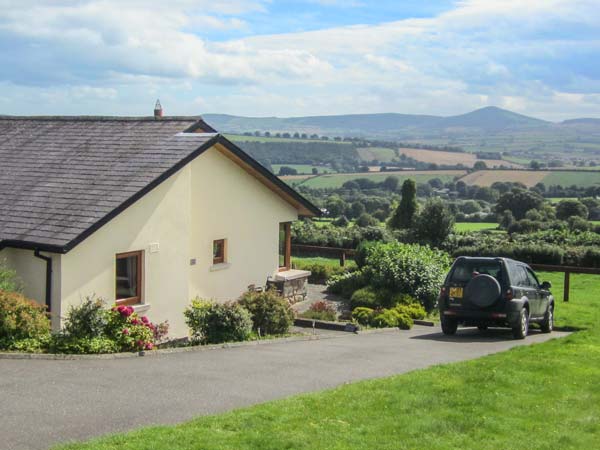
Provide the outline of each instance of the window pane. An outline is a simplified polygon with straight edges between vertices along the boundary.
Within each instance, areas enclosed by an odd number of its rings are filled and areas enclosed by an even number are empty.
[[[225,239],[220,239],[218,240],[214,240],[213,243],[213,264],[224,263],[225,261]]]
[[[286,223],[280,223],[279,226],[279,267],[284,267],[286,264]]]
[[[122,299],[136,297],[138,296],[138,288],[137,284],[138,276],[138,255],[134,255],[128,257],[118,258],[116,262],[116,299]]]

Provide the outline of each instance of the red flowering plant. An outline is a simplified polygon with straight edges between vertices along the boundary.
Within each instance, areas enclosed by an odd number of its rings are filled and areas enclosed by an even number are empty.
[[[119,305],[111,308],[108,314],[108,321],[106,329],[106,334],[116,341],[123,351],[133,351],[152,350],[157,342],[165,338],[168,328],[168,323],[165,322],[157,325],[153,324],[146,316],[139,316],[131,306]]]

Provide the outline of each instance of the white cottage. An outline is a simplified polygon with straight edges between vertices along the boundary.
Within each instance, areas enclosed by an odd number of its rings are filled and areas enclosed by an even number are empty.
[[[198,117],[162,117],[157,114],[153,117],[23,117],[0,116],[0,257],[15,269],[24,283],[26,296],[48,305],[55,330],[69,307],[92,294],[120,304],[130,304],[154,321],[169,320],[171,336],[184,336],[187,332],[182,312],[193,296],[225,300],[237,298],[250,285],[263,286],[269,277],[285,276],[290,267],[290,223],[302,216],[318,216],[318,209]]]

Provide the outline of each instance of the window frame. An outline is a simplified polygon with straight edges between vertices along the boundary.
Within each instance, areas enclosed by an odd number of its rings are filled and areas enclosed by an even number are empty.
[[[118,305],[130,305],[143,304],[144,298],[144,250],[137,250],[128,252],[118,253],[115,256],[115,303]],[[117,284],[116,261],[119,259],[126,259],[134,256],[137,257],[136,284],[136,291],[138,295],[134,297],[119,299],[116,298],[117,294]]]
[[[227,262],[227,241],[226,237],[221,239],[214,239],[212,244],[212,263],[213,265],[224,264]],[[214,253],[215,245],[215,244],[220,242],[221,243],[222,253],[222,255],[215,257]]]
[[[280,222],[279,225],[278,236],[278,240],[281,232],[281,226],[285,227],[284,228],[285,239],[284,252],[284,265],[279,267],[279,253],[278,255],[278,272],[290,270],[291,266],[291,222]],[[279,243],[278,241],[278,252],[279,252]]]

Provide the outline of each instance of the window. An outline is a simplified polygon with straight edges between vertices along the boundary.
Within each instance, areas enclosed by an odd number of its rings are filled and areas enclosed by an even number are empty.
[[[226,240],[224,239],[213,240],[213,265],[221,264],[226,262]]]
[[[279,228],[279,270],[281,271],[290,269],[291,265],[291,222],[286,222],[284,223],[280,223]]]
[[[531,270],[527,268],[526,271],[527,276],[528,280],[530,286],[536,289],[540,288],[539,282],[536,276]]]
[[[136,251],[132,252],[122,253],[116,255],[116,303],[128,305],[142,303],[143,297],[143,251]]]
[[[502,268],[499,262],[495,261],[483,261],[463,260],[457,262],[453,271],[450,281],[456,283],[465,283],[473,278],[474,273],[491,275],[501,283],[502,273]]]

